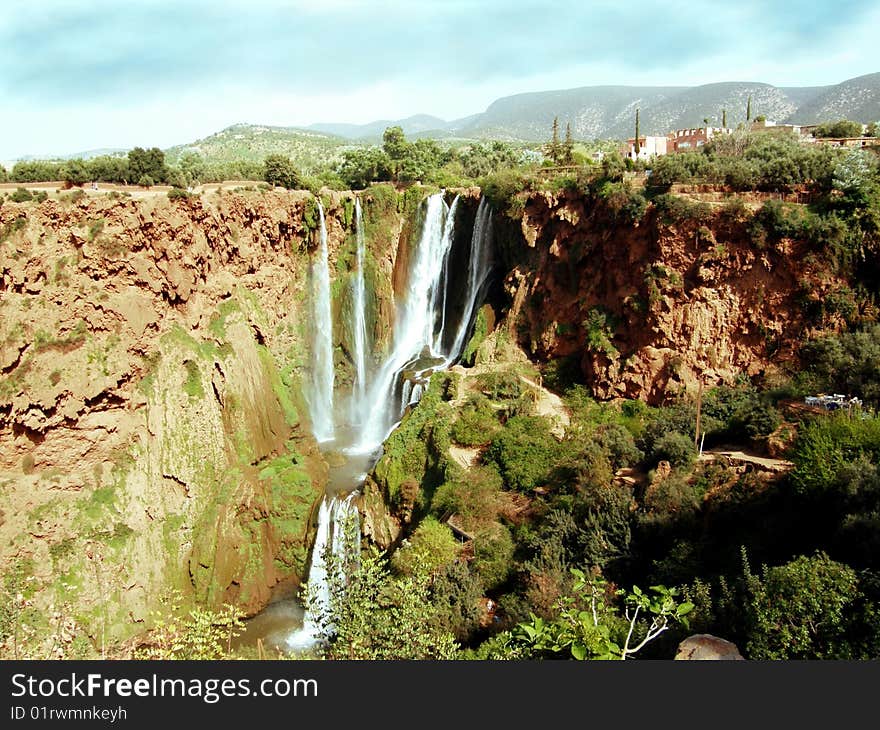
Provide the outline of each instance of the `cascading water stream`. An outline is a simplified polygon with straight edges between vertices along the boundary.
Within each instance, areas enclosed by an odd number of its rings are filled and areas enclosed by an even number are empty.
[[[366,394],[365,406],[360,411],[368,414],[352,452],[361,453],[378,449],[399,420],[403,412],[394,397],[402,371],[424,353],[443,362],[446,358],[437,348],[440,344],[434,334],[438,318],[436,309],[440,285],[452,240],[453,221],[442,192],[428,197],[421,236],[415,248],[404,299],[398,308],[391,351],[379,370]]]
[[[326,223],[322,203],[318,201],[320,228],[320,240],[317,258],[311,265],[313,319],[314,325],[312,389],[307,397],[313,428],[313,434],[318,442],[333,441],[335,433],[334,414],[333,322],[332,318]]]
[[[447,207],[443,192],[430,196],[425,203],[422,232],[413,252],[404,296],[396,311],[391,351],[367,384],[366,327],[364,309],[364,240],[360,204],[356,199],[357,275],[354,285],[354,354],[356,377],[351,398],[352,423],[356,434],[353,445],[343,450],[352,459],[359,454],[369,470],[382,444],[401,419],[407,407],[418,402],[425,390],[427,372],[446,368],[460,355],[491,270],[491,208],[481,199],[471,239],[460,320],[449,322],[450,271],[455,219],[459,196]],[[308,580],[310,599],[302,627],[286,640],[290,649],[302,649],[314,646],[329,629],[328,614],[333,590],[326,560],[331,556],[343,566],[351,566],[358,558],[360,529],[354,491],[345,496],[328,496],[321,502]],[[326,408],[312,411],[317,439],[326,441],[333,438],[332,398],[333,372],[328,269],[323,209],[321,209],[322,242],[315,274],[316,285],[316,325],[323,342],[315,346],[315,353],[325,352],[325,359],[316,358],[316,384],[331,391],[315,389],[325,395],[316,403]],[[445,328],[454,327],[455,337],[449,351],[443,350]],[[362,473],[351,487],[358,489],[366,475]],[[323,426],[329,438],[319,438],[319,425]],[[329,376],[317,371],[329,363]],[[328,318],[325,324],[319,321],[319,312]],[[326,422],[316,417],[328,414]],[[359,330],[365,338],[359,342]]]
[[[325,497],[320,506],[309,574],[308,586],[311,593],[309,605],[304,615],[302,628],[292,634],[287,640],[289,648],[299,650],[307,649],[318,643],[324,634],[333,628],[326,620],[332,597],[332,587],[327,559],[330,555],[337,563],[337,568],[341,570],[358,559],[360,550],[360,516],[354,501],[358,492],[352,492],[345,497]]]
[[[358,423],[360,414],[357,408],[358,403],[363,403],[366,395],[366,372],[367,352],[365,282],[365,235],[360,198],[355,197],[356,262],[357,269],[353,286],[353,356],[355,367],[355,380],[352,398],[351,419],[353,424]]]
[[[483,290],[492,268],[491,251],[492,225],[492,214],[491,209],[485,198],[481,198],[476,215],[471,241],[468,268],[468,282],[465,301],[466,305],[451,349],[448,354],[448,362],[455,360],[461,355],[473,315],[479,302],[484,294]]]

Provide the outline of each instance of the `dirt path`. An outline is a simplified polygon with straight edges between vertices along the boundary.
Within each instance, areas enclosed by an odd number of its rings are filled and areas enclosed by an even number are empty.
[[[560,397],[549,391],[539,384],[521,375],[520,380],[534,389],[537,394],[536,409],[536,415],[550,418],[554,424],[551,432],[558,438],[564,437],[565,431],[570,424],[570,416]]]
[[[464,469],[468,470],[476,466],[481,450],[478,448],[466,448],[452,444],[449,449],[449,453],[451,458]]]
[[[763,467],[765,470],[775,472],[782,472],[790,470],[795,465],[791,462],[786,460],[772,458],[751,454],[738,450],[711,449],[704,451],[701,460],[710,460],[718,456],[726,457],[734,461],[749,463]]]

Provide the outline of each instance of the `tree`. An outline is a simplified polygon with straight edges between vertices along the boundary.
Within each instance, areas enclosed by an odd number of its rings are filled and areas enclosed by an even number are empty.
[[[746,121],[749,122],[751,119],[751,112],[752,106],[751,108],[752,99],[751,95],[749,95],[747,103],[746,117]]]
[[[8,173],[5,167],[1,165],[0,166],[0,182],[7,182],[8,180]]]
[[[88,172],[88,179],[97,181],[123,183],[128,182],[130,173],[128,161],[127,157],[120,157],[105,155],[92,158],[87,162]]]
[[[204,159],[196,153],[188,152],[181,156],[179,164],[188,184],[197,184],[204,179],[206,171],[206,167]]]
[[[868,124],[865,132],[865,136],[870,137],[876,137],[880,136],[880,126],[876,121]]]
[[[554,117],[552,128],[551,140],[545,147],[546,154],[555,164],[559,164],[562,150],[559,138],[559,128],[558,117]]]
[[[570,165],[573,163],[574,151],[574,145],[571,130],[571,125],[569,121],[566,125],[565,141],[562,146],[562,160],[564,165]]]
[[[727,128],[727,116],[726,109],[722,109],[722,128]]]
[[[746,650],[750,659],[843,659],[856,658],[847,639],[852,618],[852,608],[859,596],[857,575],[848,565],[833,561],[823,552],[810,557],[801,556],[784,565],[768,569],[765,565],[761,578],[747,574],[751,595],[750,608],[752,625]]]
[[[641,148],[640,143],[640,109],[637,108],[635,118],[635,138],[634,151],[636,156],[638,156],[640,152]]]
[[[452,659],[456,652],[454,637],[442,627],[431,600],[429,576],[423,573],[394,578],[387,570],[384,561],[375,553],[362,555],[359,564],[343,569],[332,555],[328,556],[329,607],[321,629],[328,658],[380,660],[391,659]],[[314,605],[316,599],[309,593],[306,599],[307,605]]]
[[[301,183],[301,179],[299,173],[294,166],[290,158],[284,155],[278,154],[273,154],[267,156],[264,160],[264,167],[263,176],[266,182],[274,186],[280,186],[289,189],[296,189],[300,187]]]
[[[62,178],[68,186],[80,186],[89,180],[89,171],[85,163],[82,159],[71,159],[65,163],[61,169]]]
[[[821,124],[817,127],[814,133],[814,137],[831,138],[837,138],[858,137],[862,135],[862,126],[860,123],[845,119],[841,119],[834,122],[830,122]]]
[[[601,577],[588,576],[583,570],[571,568],[575,581],[572,595],[563,596],[556,604],[554,617],[546,619],[531,614],[531,620],[517,625],[512,631],[503,633],[490,642],[489,658],[522,659],[556,658],[624,660],[634,655],[676,623],[688,626],[688,616],[695,608],[691,602],[678,602],[678,590],[654,585],[647,592],[634,585],[631,591],[615,590]]]
[[[343,153],[343,160],[337,171],[342,180],[352,189],[364,189],[373,181],[383,181],[391,179],[391,161],[385,150],[375,147],[364,149],[349,150]]]
[[[399,126],[387,127],[383,135],[383,149],[388,156],[393,161],[400,161],[406,156],[409,146],[404,134],[403,129]]]
[[[139,181],[145,177],[150,178],[153,184],[165,182],[167,175],[164,152],[156,147],[146,150],[138,146],[128,152],[128,159],[130,179]]]

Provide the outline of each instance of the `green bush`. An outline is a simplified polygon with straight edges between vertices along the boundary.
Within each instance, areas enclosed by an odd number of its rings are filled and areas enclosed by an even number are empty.
[[[746,652],[749,659],[842,659],[865,658],[848,640],[855,618],[852,609],[859,596],[857,575],[849,566],[833,561],[823,552],[810,557],[802,556],[784,565],[764,570],[761,578],[753,577],[750,609],[752,618]]]
[[[526,416],[517,416],[510,419],[492,441],[486,453],[486,458],[495,463],[506,485],[511,488],[523,491],[528,491],[547,482],[550,478],[553,470],[558,464],[561,451],[560,445],[550,432],[548,423],[545,418]]]
[[[483,613],[482,607],[484,590],[480,578],[462,562],[455,562],[448,565],[435,576],[431,585],[431,602],[434,608],[437,625],[443,630],[450,632],[460,642],[468,642],[479,629]]]
[[[27,188],[18,187],[14,192],[9,195],[10,201],[18,203],[27,202],[33,200],[34,196]]]
[[[434,517],[428,516],[418,526],[414,532],[394,553],[391,560],[391,565],[398,573],[409,575],[419,573],[434,574],[454,561],[458,555],[460,546],[448,526],[437,521]]]
[[[699,223],[705,222],[711,218],[711,207],[705,202],[696,202],[674,194],[665,193],[654,197],[652,201],[661,218],[665,221],[671,223],[678,223],[692,221]]]
[[[515,203],[518,194],[528,189],[528,179],[522,174],[516,170],[506,169],[480,179],[478,183],[482,193],[495,210],[504,212],[511,218],[518,218],[521,213],[521,207]]]
[[[864,330],[825,337],[805,343],[800,350],[801,360],[807,364],[807,373],[813,381],[814,388],[819,391],[842,393],[859,397],[874,406],[880,405],[880,370],[877,365],[880,360],[880,324],[876,324]]]
[[[474,558],[471,565],[480,577],[482,583],[486,590],[492,590],[501,586],[507,579],[512,569],[514,550],[514,541],[508,528],[498,523],[491,523],[476,534],[474,542]]]
[[[690,466],[696,459],[697,451],[692,438],[682,433],[673,431],[663,434],[654,443],[651,457],[653,461],[667,460],[673,467],[682,468]]]
[[[169,191],[168,191],[167,195],[170,200],[186,200],[191,199],[197,196],[193,193],[181,188],[176,187]]]
[[[450,433],[452,440],[463,446],[470,447],[482,446],[488,443],[499,429],[496,411],[486,397],[481,395],[474,395],[460,408],[458,417],[451,429]]]
[[[475,382],[482,393],[493,400],[517,400],[523,393],[523,384],[516,370],[493,370],[477,376]]]
[[[456,515],[463,528],[471,532],[497,519],[506,502],[502,490],[502,480],[497,471],[490,467],[478,467],[456,476],[438,487],[432,499],[431,508],[434,513],[441,517]]]

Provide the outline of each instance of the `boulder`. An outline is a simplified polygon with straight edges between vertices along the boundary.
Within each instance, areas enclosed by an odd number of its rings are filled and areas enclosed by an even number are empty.
[[[687,638],[679,644],[675,660],[745,660],[734,643],[709,634],[697,634]]]

